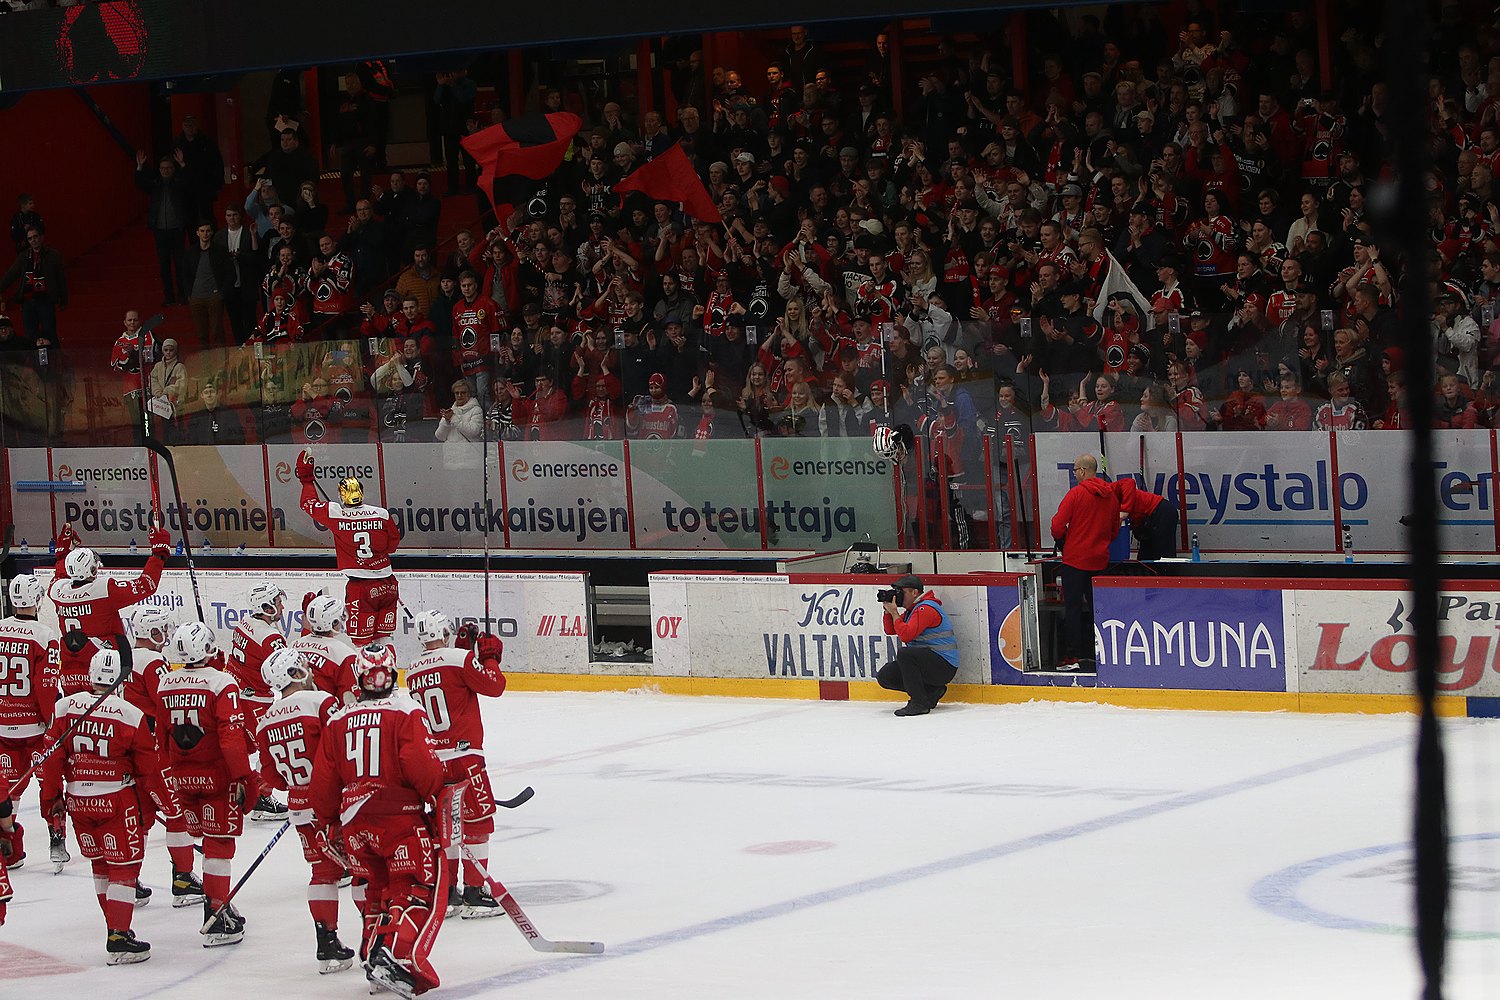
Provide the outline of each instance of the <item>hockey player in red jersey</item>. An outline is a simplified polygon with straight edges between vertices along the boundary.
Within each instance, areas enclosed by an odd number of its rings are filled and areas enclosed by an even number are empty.
[[[146,784],[147,796],[141,799],[143,833],[148,835],[153,822],[160,820],[165,830],[166,846],[172,866],[172,902],[175,909],[203,902],[203,886],[194,871],[193,839],[188,830],[174,776],[164,758],[160,763],[161,781]],[[173,631],[170,615],[163,608],[143,606],[137,609],[130,622],[135,639],[131,674],[120,689],[121,696],[145,714],[148,727],[155,733],[157,716],[161,713],[160,686],[169,669],[162,651]]]
[[[430,733],[450,785],[467,780],[462,809],[462,841],[449,845],[449,862],[458,862],[461,848],[473,856],[463,860],[461,879],[456,864],[448,904],[450,915],[458,911],[464,920],[502,914],[477,866],[488,867],[488,843],[494,828],[495,801],[488,778],[483,749],[484,731],[479,702],[481,696],[500,697],[507,683],[500,664],[502,641],[491,634],[468,640],[468,648],[456,648],[451,623],[441,612],[429,610],[416,617],[417,636],[425,650],[407,668],[406,685],[413,698],[425,709]]]
[[[36,619],[45,590],[39,580],[30,574],[12,578],[8,590],[13,614],[0,620],[0,868],[20,867],[26,857],[22,826],[14,817],[14,809],[31,778],[11,787],[29,769],[42,749],[44,733],[53,716],[53,707],[58,695],[59,639],[56,629]],[[70,861],[61,824],[50,826],[51,860],[56,865]]]
[[[271,705],[274,693],[265,685],[261,670],[263,664],[275,651],[286,648],[287,638],[281,631],[281,617],[285,610],[286,593],[274,584],[264,583],[252,588],[248,597],[249,613],[240,619],[232,633],[227,669],[239,687],[241,702],[252,737],[261,716]],[[287,808],[268,794],[261,794],[249,814],[251,821],[279,821],[286,818]],[[262,759],[259,772],[264,780],[271,762]]]
[[[338,487],[340,499],[338,503],[323,501],[318,495],[315,483],[315,464],[311,454],[304,450],[297,459],[296,474],[302,484],[301,507],[318,524],[330,530],[333,536],[339,570],[346,575],[345,604],[348,633],[354,644],[361,646],[387,639],[395,633],[399,590],[392,570],[390,557],[400,543],[401,534],[393,518],[385,508],[365,504],[361,482],[352,477],[341,480]]]
[[[232,906],[214,916],[228,896],[235,839],[243,832],[242,808],[258,784],[250,764],[246,725],[237,686],[230,674],[213,666],[218,661],[212,629],[195,621],[176,628],[167,648],[168,661],[183,665],[163,678],[159,687],[160,705],[156,727],[174,773],[190,834],[203,837],[203,876],[205,919],[215,918],[203,931],[205,948],[236,943],[242,939],[244,920]]]
[[[261,667],[265,684],[279,694],[275,702],[261,715],[256,740],[263,761],[269,762],[264,774],[272,784],[288,791],[291,817],[302,843],[304,857],[311,867],[307,902],[314,922],[317,945],[316,956],[322,975],[350,968],[355,953],[337,938],[339,884],[345,869],[341,859],[335,859],[327,830],[319,830],[308,802],[308,790],[321,737],[332,713],[341,703],[315,686],[313,668],[303,653],[289,647],[272,654]]]
[[[56,575],[47,592],[54,603],[63,631],[60,661],[60,682],[63,695],[90,689],[88,674],[92,655],[124,631],[120,612],[155,593],[169,552],[170,536],[161,526],[152,527],[148,537],[152,552],[141,574],[134,580],[127,582],[100,576],[101,562],[92,549],[80,546],[71,526],[66,524],[56,540]],[[82,637],[69,635],[81,631]]]
[[[451,818],[438,809],[440,795],[445,799],[443,767],[434,750],[421,709],[410,698],[396,692],[395,652],[389,645],[362,649],[357,674],[361,700],[334,713],[326,729],[313,770],[311,802],[318,822],[330,826],[341,823],[343,840],[355,875],[366,880],[365,931],[361,947],[368,979],[377,985],[407,997],[438,987],[440,980],[428,957],[446,912],[444,906],[450,874],[442,843]]]
[[[156,780],[158,753],[144,714],[118,694],[111,694],[94,704],[98,696],[112,688],[129,668],[115,649],[97,651],[90,664],[91,691],[74,693],[61,699],[47,734],[48,743],[56,743],[75,721],[79,723],[43,765],[41,779],[43,810],[49,815],[71,814],[80,852],[92,863],[95,888],[107,927],[106,951],[110,965],[142,962],[149,958],[151,945],[136,938],[130,927],[137,902],[136,888],[144,853],[145,827],[141,820],[140,785]]]
[[[332,694],[339,706],[353,702],[358,696],[353,670],[358,657],[358,651],[343,632],[344,603],[332,595],[316,595],[304,605],[305,634],[292,641],[291,648],[304,653],[313,672],[313,681],[317,689]]]

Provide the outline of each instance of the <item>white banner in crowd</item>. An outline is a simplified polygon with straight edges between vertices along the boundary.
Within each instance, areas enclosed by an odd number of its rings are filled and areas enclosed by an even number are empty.
[[[399,612],[395,640],[400,661],[405,664],[419,652],[413,616],[425,610],[442,610],[456,625],[471,621],[502,637],[504,645],[503,668],[510,672],[587,673],[591,654],[586,596],[586,575],[573,573],[491,574],[490,597],[492,621],[485,627],[483,573],[411,571],[397,574],[405,611]],[[288,594],[281,628],[290,636],[302,634],[302,595],[324,589],[342,599],[344,582],[337,574],[256,570],[209,570],[197,571],[205,619],[216,633],[219,647],[228,652],[230,632],[246,613],[246,597],[251,587],[267,581],[280,587]],[[166,608],[179,624],[197,619],[191,582],[186,570],[168,569],[157,592],[142,604]],[[133,579],[138,571],[107,570],[106,575],[116,579]],[[50,601],[44,602],[43,619],[57,626],[55,612]],[[52,582],[52,568],[38,568],[35,575],[45,584]]]
[[[830,681],[873,681],[878,669],[893,660],[901,645],[883,632],[883,611],[876,598],[877,590],[890,586],[890,576],[871,576],[868,583],[853,581],[850,577],[663,573],[649,577],[655,675],[751,678],[794,678]],[[960,669],[954,683],[987,684],[990,670],[987,584],[972,578],[936,577],[929,581],[954,628],[960,647]]]

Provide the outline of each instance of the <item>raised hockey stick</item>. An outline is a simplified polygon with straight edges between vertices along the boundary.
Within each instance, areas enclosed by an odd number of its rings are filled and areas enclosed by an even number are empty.
[[[151,427],[149,402],[150,398],[150,373],[155,354],[154,345],[148,345],[145,339],[152,331],[164,321],[164,315],[158,312],[146,320],[139,329],[138,336],[141,342],[141,378],[140,401],[143,433],[145,438],[151,438]],[[160,512],[160,485],[154,461],[148,460],[148,471],[152,508],[156,512]]]
[[[490,400],[484,400],[485,410],[481,413],[482,435],[482,452],[481,456],[482,470],[483,527],[482,531],[483,543],[483,570],[485,623],[486,629],[491,628],[490,605],[490,575],[491,571],[489,533],[491,519],[489,497],[489,442],[488,433]],[[485,384],[486,392],[493,397],[493,366],[490,361],[493,356],[493,350],[485,355],[487,378]]]
[[[209,916],[200,929],[200,933],[207,933],[209,928],[230,905],[233,899],[281,838],[292,826],[291,820],[287,819],[277,830],[260,853],[252,862],[235,884],[221,905]]]
[[[600,954],[605,950],[604,943],[595,941],[567,940],[552,941],[542,936],[504,885],[489,875],[485,867],[465,845],[463,849],[463,855],[485,880],[493,896],[534,950],[547,953]]]
[[[15,789],[28,781],[56,751],[65,745],[69,737],[105,700],[116,692],[131,675],[133,664],[132,646],[123,634],[115,635],[114,644],[121,656],[122,668],[120,677],[95,699],[84,712],[71,722],[58,739],[35,759],[30,768],[23,772],[6,790],[0,801],[11,799]]]
[[[184,505],[174,461],[167,447],[158,439],[148,435],[145,439],[145,447],[164,461],[170,476],[179,517],[179,524],[184,552],[199,621],[207,624],[193,558],[192,549],[187,529],[188,513]]]

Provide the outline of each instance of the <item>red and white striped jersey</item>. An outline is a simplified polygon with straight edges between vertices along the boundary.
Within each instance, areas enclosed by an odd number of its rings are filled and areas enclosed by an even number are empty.
[[[444,647],[420,653],[407,667],[406,684],[411,696],[425,709],[429,729],[440,758],[445,759],[483,750],[484,731],[479,702],[480,696],[499,697],[505,689],[506,680],[498,660],[480,661],[473,650]]]
[[[42,735],[53,716],[54,704],[58,697],[59,635],[52,626],[37,620],[8,617],[0,619],[0,738],[24,739]]]
[[[261,666],[272,653],[287,646],[286,638],[273,623],[254,615],[246,615],[237,623],[232,634],[232,645],[227,664],[228,670],[238,684],[242,697],[250,701],[270,702],[274,695],[262,677]]]
[[[334,698],[324,691],[312,690],[283,694],[262,715],[255,738],[262,760],[262,774],[273,786],[289,791],[288,803],[294,825],[304,825],[312,822],[308,792],[322,734],[336,706]]]
[[[303,485],[301,507],[318,524],[328,529],[333,536],[339,570],[351,578],[372,579],[386,578],[392,575],[390,556],[400,544],[400,532],[393,518],[385,508],[368,504],[347,508],[335,501],[323,501],[318,497],[315,486],[309,483]]]
[[[292,640],[290,647],[304,654],[311,663],[314,682],[319,690],[332,695],[340,705],[358,699],[354,671],[358,651],[343,633],[322,634],[311,633]]]

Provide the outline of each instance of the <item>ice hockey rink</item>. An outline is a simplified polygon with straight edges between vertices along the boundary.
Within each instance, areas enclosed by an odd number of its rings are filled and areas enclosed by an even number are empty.
[[[748,700],[636,694],[511,693],[486,706],[491,781],[502,798],[532,784],[536,798],[499,816],[491,869],[512,888],[544,936],[605,941],[600,957],[537,954],[505,917],[445,923],[433,957],[444,982],[433,998],[729,998],[1416,997],[1420,979],[1410,931],[1409,829],[1415,717],[1150,711],[1085,704],[943,705],[929,717],[894,719],[891,703]],[[307,873],[294,834],[284,837],[238,900],[249,926],[240,946],[201,948],[201,908],[171,909],[161,828],[151,838],[144,880],[158,891],[134,926],[154,947],[147,964],[105,967],[102,921],[81,859],[52,876],[32,791],[21,812],[32,856],[13,876],[16,898],[0,937],[0,980],[5,998],[365,997],[360,969],[319,977],[303,890]],[[1500,999],[1500,722],[1445,719],[1454,870],[1447,997]],[[277,826],[250,823],[234,866],[236,878]],[[340,930],[353,941],[357,922],[346,892]]]

